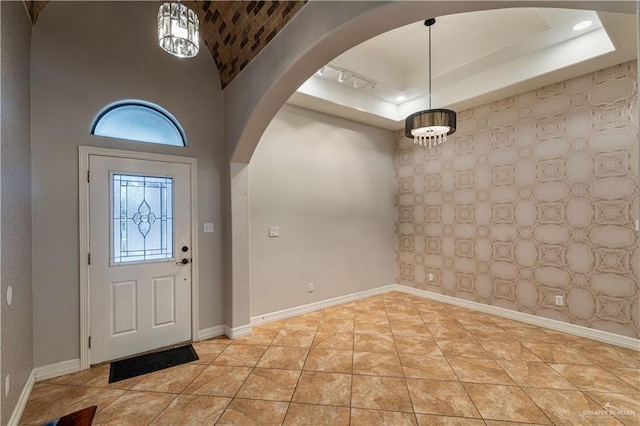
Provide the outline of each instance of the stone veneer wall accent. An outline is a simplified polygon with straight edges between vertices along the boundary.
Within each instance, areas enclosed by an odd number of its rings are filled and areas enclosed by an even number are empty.
[[[396,234],[397,282],[404,285],[628,336],[639,338],[638,241],[633,222],[638,216],[638,109],[637,63],[633,61],[458,113],[458,130],[441,147],[430,150],[417,146],[400,131],[396,132],[397,230]],[[555,306],[555,295],[564,295],[565,306]]]
[[[223,89],[231,83],[235,78],[247,65],[276,35],[295,15],[305,5],[307,0],[265,1],[200,1],[186,0],[185,4],[192,8],[198,14],[201,24],[201,36],[213,57],[219,72],[221,84]]]
[[[49,0],[41,1],[23,0],[28,13],[32,25],[35,25],[37,21],[39,15],[49,3]]]

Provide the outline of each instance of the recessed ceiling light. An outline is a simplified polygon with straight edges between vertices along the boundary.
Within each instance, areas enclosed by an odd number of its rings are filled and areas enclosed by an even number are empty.
[[[586,21],[582,21],[574,25],[572,28],[573,31],[578,31],[583,30],[591,26],[594,23],[590,20],[584,20]]]
[[[404,101],[406,98],[406,96],[402,95],[400,95],[395,98],[397,102],[398,101]]]

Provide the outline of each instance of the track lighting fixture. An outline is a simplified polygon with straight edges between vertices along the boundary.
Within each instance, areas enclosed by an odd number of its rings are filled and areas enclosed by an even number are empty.
[[[353,83],[352,87],[356,89],[375,89],[377,82],[369,78],[348,69],[329,63],[324,66],[317,71],[317,75],[327,78],[332,76],[332,73],[326,74],[326,69],[332,70],[338,74],[338,83],[344,83],[353,78]]]

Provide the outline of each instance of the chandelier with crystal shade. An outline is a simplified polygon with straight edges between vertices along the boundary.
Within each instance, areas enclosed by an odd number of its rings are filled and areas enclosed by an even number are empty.
[[[158,14],[157,20],[159,44],[162,49],[172,55],[182,58],[190,58],[196,56],[199,50],[199,19],[195,12],[179,2],[168,2],[161,4]]]
[[[424,25],[429,28],[429,46],[428,50],[429,66],[429,109],[417,112],[407,117],[405,121],[405,136],[414,139],[415,144],[430,148],[439,145],[447,140],[447,136],[456,132],[456,113],[448,109],[432,109],[431,98],[431,28],[435,23],[435,17],[425,20]]]

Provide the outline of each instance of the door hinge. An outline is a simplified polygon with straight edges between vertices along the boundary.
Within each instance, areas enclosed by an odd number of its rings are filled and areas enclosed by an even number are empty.
[[[92,254],[88,253],[88,263],[90,266],[91,262],[91,255]]]
[[[90,182],[90,170],[88,170],[87,173],[87,182]]]
[[[89,336],[88,339],[88,348],[91,348],[91,336]]]

